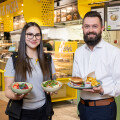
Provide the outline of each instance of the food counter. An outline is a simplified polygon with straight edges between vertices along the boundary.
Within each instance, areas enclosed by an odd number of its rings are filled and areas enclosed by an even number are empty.
[[[56,77],[59,78],[67,78],[72,76],[72,71],[73,61],[73,57],[74,53],[70,52],[71,53],[66,53],[52,52],[51,55],[52,53],[52,57],[54,62],[56,73]]]
[[[3,92],[5,90],[4,77],[4,69],[7,61],[11,55],[13,53],[9,52],[9,47],[13,45],[15,45],[15,43],[5,43],[3,42],[7,42],[5,41],[2,42],[4,43],[0,43],[0,86]]]
[[[56,73],[56,79],[60,81],[63,84],[61,88],[58,92],[57,94],[54,94],[50,97],[52,97],[52,102],[62,101],[67,100],[77,99],[77,90],[69,87],[67,84],[69,82],[69,78],[73,75],[72,74],[73,61],[74,53],[72,52],[65,52],[61,53],[57,52],[48,52],[51,53],[52,57],[52,58],[54,62]]]

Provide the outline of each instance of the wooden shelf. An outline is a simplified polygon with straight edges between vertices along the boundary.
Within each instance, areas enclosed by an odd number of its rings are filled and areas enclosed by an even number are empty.
[[[0,47],[6,47],[11,46],[17,44],[15,43],[2,43],[1,42]]]

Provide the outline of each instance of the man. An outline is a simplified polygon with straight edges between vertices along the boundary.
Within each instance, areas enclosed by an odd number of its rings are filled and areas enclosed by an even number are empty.
[[[116,108],[116,104],[114,100],[114,97],[120,95],[120,51],[119,49],[104,41],[101,37],[102,31],[105,29],[102,25],[102,19],[99,13],[94,11],[92,11],[85,14],[83,21],[83,27],[84,40],[86,44],[76,50],[74,58],[73,71],[73,76],[75,76],[83,78],[90,73],[94,71],[95,71],[95,75],[97,80],[101,80],[102,81],[102,85],[98,87],[94,87],[93,89],[85,89],[81,90],[81,95],[80,93],[81,98],[79,103],[78,105],[78,109],[80,113],[80,120],[116,120],[116,115],[117,111]]]

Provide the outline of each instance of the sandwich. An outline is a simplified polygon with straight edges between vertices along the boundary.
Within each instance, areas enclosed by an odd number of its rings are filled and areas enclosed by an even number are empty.
[[[71,80],[70,84],[75,87],[79,87],[83,86],[84,82],[82,78],[78,77],[71,77],[70,82]]]

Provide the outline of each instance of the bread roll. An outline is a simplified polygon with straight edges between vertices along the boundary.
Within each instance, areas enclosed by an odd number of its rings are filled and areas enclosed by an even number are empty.
[[[83,82],[82,78],[78,77],[71,77],[70,81],[71,79],[71,82],[76,83],[82,83]]]

